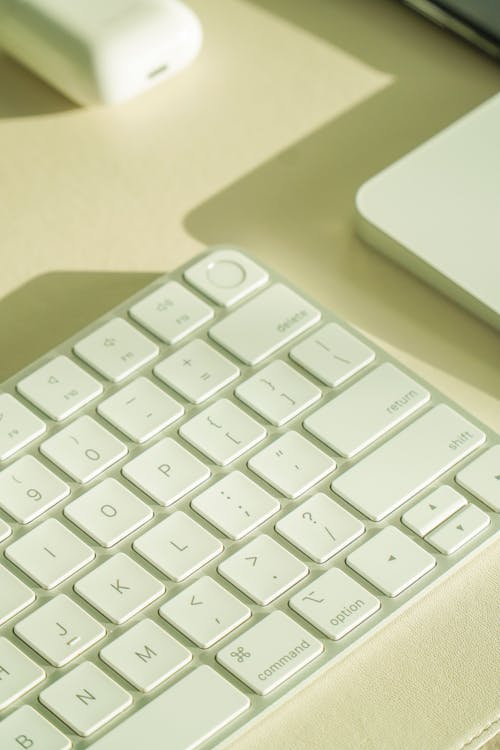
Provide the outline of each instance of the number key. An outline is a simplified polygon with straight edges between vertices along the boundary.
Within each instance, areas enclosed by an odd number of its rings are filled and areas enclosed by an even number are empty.
[[[121,458],[126,455],[127,449],[125,445],[89,416],[83,416],[42,443],[40,447],[41,452],[45,455],[70,476],[77,481],[85,483],[91,480]]]
[[[20,523],[27,524],[42,514],[69,494],[69,486],[31,455],[25,455],[0,473],[0,506]]]

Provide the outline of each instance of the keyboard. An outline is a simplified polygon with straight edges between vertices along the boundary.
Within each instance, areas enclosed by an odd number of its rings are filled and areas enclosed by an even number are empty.
[[[143,745],[180,750],[220,747],[332,665],[498,536],[500,499],[500,439],[492,431],[290,283],[234,247],[218,247],[160,279],[3,384],[0,399],[0,748],[131,750]]]

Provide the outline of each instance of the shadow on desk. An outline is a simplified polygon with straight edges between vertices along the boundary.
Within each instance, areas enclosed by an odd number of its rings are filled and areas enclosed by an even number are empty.
[[[18,63],[13,59],[4,54],[0,53],[0,118],[18,118],[52,114],[65,112],[77,108],[76,104],[65,97],[29,70]]]
[[[0,300],[0,350],[3,354],[0,360],[0,382],[8,378],[124,300],[152,281],[158,275],[153,273],[76,272],[61,272],[46,273],[31,280]]]
[[[394,83],[264,163],[200,205],[185,218],[186,231],[205,244],[233,242],[249,250],[346,319],[373,336],[500,399],[500,348],[498,334],[401,268],[371,250],[354,233],[354,203],[356,191],[364,181],[498,90],[498,66],[483,54],[396,3],[361,0],[355,3],[329,2],[315,4],[315,11],[301,0],[251,1],[274,13],[394,76]]]

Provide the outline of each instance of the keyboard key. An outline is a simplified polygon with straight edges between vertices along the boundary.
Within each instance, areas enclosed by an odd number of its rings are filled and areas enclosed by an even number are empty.
[[[3,392],[0,396],[0,461],[5,460],[43,434],[46,430],[46,424],[36,416],[27,408],[9,394]]]
[[[283,361],[280,360],[273,362],[236,387],[235,394],[238,398],[271,423],[278,426],[285,424],[319,399],[321,395],[321,390]]]
[[[341,455],[351,457],[358,453],[426,404],[430,398],[429,392],[412,379],[390,363],[385,363],[310,415],[304,420],[304,427],[324,443]]]
[[[111,547],[135,531],[153,517],[153,510],[115,479],[107,478],[64,507],[64,515],[101,545],[105,547]]]
[[[82,416],[41,444],[40,449],[43,454],[75,480],[82,483],[89,482],[127,454],[127,447],[113,435],[89,416]]]
[[[434,568],[436,561],[434,557],[396,528],[389,525],[351,553],[346,559],[347,564],[376,587],[388,596],[393,597],[397,596],[428,572]]]
[[[0,565],[0,590],[1,594],[0,601],[0,625],[13,617],[32,603],[35,599],[35,595],[33,591],[9,571],[4,566]]]
[[[95,556],[93,550],[54,518],[50,518],[8,546],[5,551],[5,556],[42,587],[46,589],[52,589],[91,561]]]
[[[407,511],[402,517],[403,523],[409,528],[420,536],[423,537],[462,507],[466,505],[466,501],[464,497],[451,487],[447,485],[443,485],[433,491]]]
[[[477,507],[473,505],[469,505],[444,523],[426,537],[426,540],[444,554],[448,555],[454,553],[467,543],[487,527],[490,523],[490,519],[488,515]]]
[[[70,487],[33,456],[25,455],[10,465],[0,473],[0,507],[20,523],[26,524],[32,521],[69,495]]]
[[[114,426],[133,440],[140,443],[145,442],[182,416],[184,412],[184,408],[160,388],[144,377],[139,377],[98,405],[98,413]]]
[[[241,539],[266,520],[280,510],[280,503],[273,497],[244,474],[238,471],[234,471],[225,476],[206,490],[195,497],[191,502],[191,507],[231,539]]]
[[[496,512],[500,512],[500,445],[495,445],[469,464],[457,474],[456,481],[463,487],[479,499]]]
[[[104,386],[66,356],[58,356],[18,383],[17,390],[27,399],[54,420],[59,421],[65,419],[101,394]]]
[[[11,535],[12,531],[9,525],[2,519],[0,519],[0,542],[4,541],[6,539]]]
[[[72,600],[65,595],[59,595],[49,601],[22,620],[16,623],[14,630],[17,635],[52,665],[58,667],[64,666],[104,637],[106,633],[105,628],[87,613]]]
[[[321,315],[319,311],[292,290],[282,284],[275,284],[214,325],[209,331],[210,337],[245,363],[253,366],[269,356],[319,321]]]
[[[427,486],[483,443],[485,439],[484,433],[448,406],[440,404],[429,411],[334,480],[331,485],[333,490],[372,520],[379,521]]]
[[[166,506],[171,505],[210,477],[210,471],[207,466],[171,438],[166,437],[125,465],[121,471],[124,476],[158,503]]]
[[[365,528],[362,522],[344,509],[324,493],[317,493],[280,519],[276,525],[276,531],[316,562],[323,563],[357,538],[363,533]]]
[[[179,432],[181,436],[214,462],[224,467],[249,450],[266,437],[267,433],[265,428],[227,399],[220,399],[180,426]]]
[[[45,677],[45,672],[41,667],[23,653],[6,638],[1,636],[0,641],[0,710],[4,709],[18,698],[41,682]]]
[[[380,601],[366,589],[341,570],[334,568],[320,576],[291,598],[289,604],[298,613],[331,639],[339,640],[380,609]]]
[[[250,609],[232,594],[211,578],[205,575],[196,581],[160,607],[160,615],[195,643],[202,648],[208,648],[242,623],[252,615]]]
[[[264,606],[268,604],[307,575],[309,571],[306,565],[289,552],[268,535],[260,535],[226,559],[218,567],[218,572],[257,603]]]
[[[141,566],[124,553],[117,553],[75,583],[74,589],[77,593],[114,623],[121,624],[139,612],[164,593],[165,589],[164,585]]]
[[[23,706],[3,720],[0,725],[0,747],[4,750],[17,750],[24,749],[43,750],[71,750],[71,741],[66,737],[55,727],[30,706]]]
[[[330,323],[322,328],[293,348],[290,352],[290,357],[301,366],[328,386],[337,387],[372,362],[375,357],[375,352],[338,324]]]
[[[231,249],[222,249],[214,252],[199,261],[184,272],[185,280],[216,303],[227,308],[231,306],[262,286],[268,281],[269,276],[267,272],[251,260],[239,252]]]
[[[160,379],[188,400],[194,403],[200,403],[206,400],[235,379],[240,373],[239,368],[203,340],[195,339],[159,363],[154,369],[154,374]]]
[[[336,464],[333,459],[295,431],[289,431],[249,459],[248,464],[250,469],[286,496],[291,498],[295,498],[307,491],[336,468]]]
[[[137,538],[133,544],[133,549],[171,579],[178,581],[183,580],[222,552],[223,546],[219,540],[183,512],[175,512],[141,536]]]
[[[159,352],[158,346],[122,318],[114,318],[80,341],[74,347],[74,353],[102,375],[113,382],[119,382],[157,356]]]
[[[128,746],[135,748],[144,746],[144,738],[151,736],[151,728],[158,726],[168,727],[168,750],[194,750],[250,707],[249,698],[208,666],[203,664],[149,703],[144,705],[94,744],[92,750],[122,750]]]
[[[162,340],[170,344],[176,343],[189,334],[213,318],[214,312],[212,308],[176,281],[170,281],[133,306],[129,312],[131,317]]]
[[[144,692],[148,692],[152,690],[192,660],[192,653],[150,619],[146,619],[139,622],[100,651],[101,659],[136,688]]]
[[[321,654],[324,649],[322,643],[296,622],[279,610],[269,615],[239,636],[217,653],[217,660],[255,692],[261,695],[266,695],[302,669]]]
[[[96,666],[88,662],[83,662],[41,692],[40,701],[44,705],[80,736],[88,736],[103,726],[128,707],[132,701],[131,695],[122,688]]]

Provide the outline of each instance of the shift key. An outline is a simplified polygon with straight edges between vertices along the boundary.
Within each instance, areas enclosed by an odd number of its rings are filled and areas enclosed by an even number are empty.
[[[282,284],[275,284],[213,326],[209,331],[210,337],[246,364],[254,365],[270,355],[308,329],[321,319],[320,312],[296,293]]]
[[[235,639],[217,654],[217,660],[256,693],[266,695],[295,674],[320,655],[323,651],[322,643],[301,626],[281,611],[275,611]]]
[[[436,406],[334,480],[331,485],[333,490],[372,520],[379,521],[404,503],[448,470],[457,464],[485,441],[484,433],[450,407],[442,404]]]

